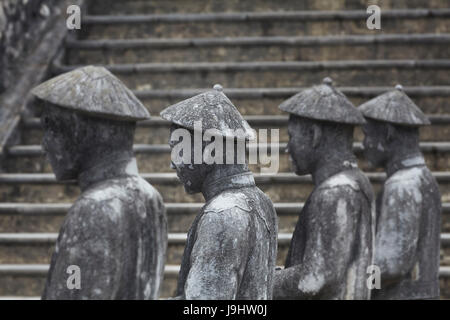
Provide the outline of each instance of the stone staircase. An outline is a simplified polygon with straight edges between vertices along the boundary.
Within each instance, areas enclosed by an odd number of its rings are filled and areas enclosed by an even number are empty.
[[[278,110],[279,103],[305,87],[319,83],[324,76],[331,76],[339,88],[357,105],[389,89],[397,83],[403,84],[406,92],[430,117],[433,125],[421,131],[421,147],[428,165],[439,182],[443,204],[443,219],[441,261],[441,297],[450,299],[450,12],[448,0],[379,1],[382,11],[382,30],[367,30],[365,22],[368,3],[356,0],[312,1],[283,1],[153,0],[143,1],[121,0],[106,0],[87,2],[88,13],[82,20],[82,30],[74,37],[68,37],[63,54],[53,62],[52,71],[57,74],[85,64],[104,64],[130,87],[150,110],[154,118],[138,124],[135,141],[135,150],[141,174],[159,190],[166,203],[169,226],[169,243],[162,297],[173,296],[187,231],[195,215],[203,204],[202,195],[186,195],[169,165],[168,124],[157,116],[164,107],[210,88],[216,83],[223,84],[226,93],[254,128],[280,128],[280,169],[278,174],[261,175],[259,166],[252,166],[258,186],[272,198],[279,217],[279,265],[283,263],[299,211],[312,188],[311,177],[297,177],[290,172],[287,156],[283,151],[287,140],[287,116]],[[28,113],[21,118],[19,144],[9,147],[0,178],[0,296],[4,298],[35,298],[41,294],[57,234],[66,212],[80,192],[73,182],[57,183],[40,149],[41,131],[37,113]],[[362,132],[358,129],[355,134],[355,148],[361,168],[365,169],[377,192],[386,177],[382,172],[371,170],[361,156]]]

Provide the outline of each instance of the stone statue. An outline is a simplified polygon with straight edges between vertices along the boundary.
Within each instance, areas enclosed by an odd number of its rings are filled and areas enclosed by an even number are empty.
[[[189,231],[178,280],[177,299],[272,299],[273,275],[275,267],[277,250],[277,226],[276,213],[271,201],[255,184],[254,178],[245,161],[245,141],[251,138],[254,133],[235,107],[222,91],[222,86],[216,85],[213,90],[198,95],[169,107],[161,112],[161,117],[172,122],[169,144],[172,150],[172,164],[187,193],[192,194],[201,192],[207,202],[196,217]],[[215,149],[216,160],[211,163],[206,155],[208,146],[205,142],[192,140],[192,136],[205,134],[210,130],[215,130],[214,142],[226,144],[221,152]],[[190,139],[187,146],[183,151],[183,160],[175,163],[173,153],[185,139]],[[201,152],[201,158],[196,161],[194,153],[185,150],[196,148]],[[239,140],[244,143],[244,150],[236,151]],[[177,133],[186,133],[181,142]],[[230,160],[225,158],[225,154],[234,154]]]
[[[377,213],[375,255],[374,263],[381,269],[381,289],[373,292],[373,299],[426,299],[439,297],[439,282],[438,278],[440,261],[441,199],[437,182],[426,165],[419,147],[419,126],[431,124],[423,113],[403,91],[399,84],[395,89],[377,97],[361,105],[359,109],[366,118],[367,123],[363,128],[365,136],[364,142],[365,156],[373,166],[384,168],[388,176],[383,189],[377,197]]]
[[[352,150],[353,132],[354,126],[365,123],[363,116],[341,92],[333,87],[331,79],[325,78],[322,85],[316,86],[301,92],[282,103],[280,109],[290,113],[288,128],[289,138],[288,149],[296,175],[312,174],[314,189],[300,213],[290,246],[284,269],[275,271],[274,299],[368,299],[370,294],[366,284],[367,275],[366,270],[372,260],[373,232],[372,228],[375,212],[372,187],[364,174],[359,170]]]
[[[57,180],[77,180],[82,191],[81,195],[70,209],[59,233],[42,299],[157,299],[163,275],[167,242],[167,224],[164,205],[160,193],[139,176],[132,148],[136,121],[150,118],[148,111],[124,84],[104,68],[88,66],[56,77],[36,87],[31,93],[46,102],[41,119],[44,131],[43,148],[49,159]]]

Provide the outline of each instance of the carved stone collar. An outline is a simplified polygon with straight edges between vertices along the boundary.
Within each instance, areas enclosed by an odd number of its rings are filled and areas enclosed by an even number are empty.
[[[320,169],[313,176],[313,181],[315,185],[316,186],[320,186],[319,185],[330,177],[340,172],[353,169],[358,168],[356,160],[354,157],[350,157],[350,158],[340,161]]]
[[[421,154],[417,154],[415,155],[409,156],[400,160],[394,161],[388,164],[386,170],[388,178],[389,177],[399,170],[401,170],[407,168],[418,166],[423,166],[425,165],[425,161],[422,155]]]
[[[252,172],[244,172],[237,174],[223,177],[213,181],[203,186],[202,192],[204,196],[206,201],[208,201],[225,190],[255,186],[255,181]]]
[[[119,157],[115,156],[116,157],[109,157],[105,159],[100,163],[81,173],[78,178],[78,182],[81,189],[83,191],[90,187],[92,185],[98,182],[123,176],[138,175],[138,170],[136,161],[136,157],[131,157],[128,155],[123,155]]]

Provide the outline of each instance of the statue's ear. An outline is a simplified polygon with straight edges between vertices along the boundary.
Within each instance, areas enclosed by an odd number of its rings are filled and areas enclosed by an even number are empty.
[[[313,147],[314,149],[318,147],[320,143],[322,136],[322,129],[319,125],[315,124],[314,123],[312,127],[313,131]]]

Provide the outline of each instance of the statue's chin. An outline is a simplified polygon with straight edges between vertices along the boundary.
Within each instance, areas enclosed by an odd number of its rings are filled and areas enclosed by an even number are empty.
[[[186,186],[188,185],[184,184],[184,188],[186,192],[186,193],[191,194],[195,194],[201,191],[202,190],[198,190],[195,188],[190,187],[192,186]]]
[[[292,171],[297,175],[304,175],[309,173],[307,172],[305,172],[307,171],[303,169],[298,167],[294,161],[292,161],[291,164]]]
[[[62,181],[73,180],[77,179],[78,175],[72,170],[68,170],[52,166],[55,177],[57,181]]]

